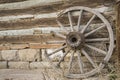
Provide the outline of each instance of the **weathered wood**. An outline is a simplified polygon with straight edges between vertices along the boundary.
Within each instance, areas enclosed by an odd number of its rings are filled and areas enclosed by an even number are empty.
[[[119,4],[120,0],[115,0],[117,4],[118,2]]]
[[[19,9],[23,9],[33,7],[40,6],[51,5],[57,3],[62,2],[62,0],[47,0],[49,1],[43,0],[29,0],[21,2],[11,3],[1,4],[0,6],[0,10],[8,10]],[[67,0],[65,0],[65,1],[66,1]],[[27,5],[26,6],[26,4],[27,4]]]
[[[16,2],[27,1],[25,0],[0,0],[0,4],[5,3],[11,3]]]
[[[11,44],[9,45],[10,49],[18,50],[16,49],[24,49],[29,48],[29,44]]]
[[[0,50],[10,50],[10,46],[0,46]]]
[[[30,43],[29,46],[30,44],[30,48],[35,49],[47,49],[56,48],[54,49],[59,48],[63,45],[61,44],[47,44],[35,43]]]
[[[26,49],[54,49],[59,48],[64,45],[62,44],[47,44],[37,43],[33,43],[25,44],[27,43],[23,44],[24,43],[20,44],[10,44],[4,45],[0,45],[0,50],[13,50]]]
[[[0,30],[4,30],[19,29],[25,29],[34,28],[43,27],[47,27],[49,26],[54,27],[58,26],[57,21],[56,23],[56,18],[58,13],[49,13],[47,14],[32,15],[24,15],[12,16],[8,16],[0,17],[0,23],[1,27],[0,25]],[[80,20],[83,21],[80,23],[85,23],[91,16],[91,14],[89,15],[85,15],[84,19]],[[65,21],[63,22],[67,24],[68,22],[67,17],[63,17],[65,18],[61,18],[61,21]],[[78,16],[74,16],[74,23],[78,24],[77,23]],[[93,23],[97,23],[101,21],[100,20],[96,18],[93,22]],[[113,13],[112,11],[111,15]],[[107,15],[106,13],[105,15]],[[113,14],[112,16],[114,16]]]
[[[18,29],[25,29],[39,27],[53,26],[51,27],[57,26],[57,24],[55,20],[58,13],[56,13],[60,10],[62,10],[69,7],[74,6],[86,6],[93,7],[99,6],[101,7],[95,9],[103,13],[104,14],[104,11],[108,11],[106,10],[109,8],[105,6],[100,6],[106,3],[110,3],[110,4],[112,3],[111,0],[102,0],[98,1],[92,0],[93,1],[83,0],[75,0],[73,1],[69,0],[61,1],[63,0],[58,0],[57,1],[46,1],[46,2],[51,4],[46,6],[43,4],[44,5],[40,5],[36,7],[32,7],[25,9],[21,9],[13,10],[15,9],[8,10],[5,8],[4,9],[0,11],[0,26],[1,24],[0,29],[1,30]],[[17,5],[21,3],[33,1],[36,2],[33,0],[29,0],[27,1],[12,3],[1,4],[0,7],[1,10],[2,6],[6,5],[11,4],[9,5],[14,4],[11,6],[16,8],[18,7],[12,6],[15,4]],[[42,0],[37,0],[38,2]],[[8,6],[4,6],[6,7],[10,8]],[[106,16],[107,14],[108,16],[108,13],[106,14],[106,12],[105,13]],[[18,6],[19,9],[20,7]],[[55,2],[55,4],[53,3]],[[44,3],[44,0],[43,1]],[[22,6],[23,8],[23,5]]]
[[[117,17],[116,24],[116,39],[117,37],[116,42],[117,48],[118,60],[118,69],[120,66],[120,1],[118,4],[117,2],[116,9],[117,16],[116,19]],[[119,70],[118,71],[119,73]]]
[[[50,0],[46,1],[47,0],[42,0],[42,1],[44,1],[48,2],[49,4],[50,5],[43,5],[45,4],[39,5],[36,7],[32,7],[25,9],[17,9],[13,10],[15,9],[8,10],[4,10],[4,9],[0,11],[0,16],[11,15],[26,14],[31,14],[35,13],[36,14],[41,13],[45,13],[56,12],[60,10],[62,10],[69,7],[78,6],[82,6],[93,7],[97,7],[98,5],[98,7],[103,5],[107,6],[104,4],[109,4],[109,5],[113,4],[114,0],[113,1],[111,0],[90,0],[92,1],[86,0],[71,0],[73,1],[69,0],[61,0],[61,2],[57,2],[57,0],[55,4],[54,4],[49,3],[50,2]],[[20,6],[17,6],[17,8],[20,8]],[[37,1],[41,1],[41,0],[36,0]],[[36,2],[34,0],[32,1]],[[6,5],[5,7],[7,7]],[[13,8],[13,5],[12,6]]]
[[[31,7],[42,6],[51,5],[56,3],[57,4],[62,2],[63,4],[63,2],[66,3],[64,2],[68,3],[67,5],[72,5],[70,4],[69,4],[71,1],[72,0],[63,0],[65,1],[61,0],[47,0],[49,1],[43,0],[29,0],[21,2],[11,3],[1,4],[0,6],[0,10],[8,10],[19,9],[23,9]],[[94,0],[88,1],[89,0],[84,1],[86,0],[79,0],[81,1],[75,0],[73,1],[72,2],[72,4],[76,4],[74,3],[80,4],[80,3],[85,5],[86,3],[88,6],[88,2],[89,4],[94,2],[96,4],[91,4],[94,5],[98,5],[98,3],[101,4],[105,4],[106,1],[107,3],[112,1],[110,0],[102,0],[98,1]]]
[[[56,38],[53,36],[51,35],[53,34],[41,34],[37,35],[20,35],[6,36],[1,36],[0,39],[0,44],[9,43],[44,43],[48,41],[57,40],[62,40],[60,38]]]
[[[50,26],[55,27],[57,26],[55,19],[56,18],[53,18],[49,19],[35,19],[37,20],[31,19],[24,19],[16,22],[12,21],[14,22],[11,21],[7,22],[0,22],[0,30],[9,30],[22,29],[28,29],[33,28],[46,27]]]

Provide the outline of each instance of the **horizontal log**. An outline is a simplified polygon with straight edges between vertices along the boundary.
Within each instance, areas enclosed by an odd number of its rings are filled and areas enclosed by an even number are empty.
[[[27,19],[14,22],[15,21],[11,22],[13,21],[7,22],[0,22],[0,30],[10,30],[21,29],[25,29],[36,28],[43,27],[47,27],[51,26],[52,27],[56,27],[57,25],[56,20],[55,22],[55,18],[51,18],[49,19],[35,19],[37,20],[31,19]]]
[[[31,35],[45,33],[51,33],[51,31],[62,32],[64,31],[59,27],[41,27],[39,28],[35,28],[27,29],[13,30],[8,30],[0,31],[0,36],[18,36]],[[103,25],[103,22],[102,24],[100,23],[97,24],[97,23],[89,25],[92,26],[87,28],[89,29],[85,32],[87,32],[96,28],[99,26]],[[70,27],[69,26],[64,28],[68,29],[66,30],[70,30]],[[79,29],[81,29],[86,25],[81,25],[81,28]],[[74,26],[75,29],[77,29],[77,26]]]
[[[20,49],[25,49],[29,48],[29,44],[9,44],[8,47],[9,45],[9,49],[15,50]]]
[[[31,14],[35,13],[33,14],[47,13],[56,12],[60,10],[62,10],[69,7],[78,6],[80,6],[93,7],[91,8],[95,7],[99,7],[105,5],[106,7],[105,3],[106,5],[107,3],[107,7],[109,3],[109,8],[114,2],[114,0],[113,1],[111,0],[90,0],[92,1],[86,0],[71,0],[73,1],[69,0],[63,0],[65,1],[61,0],[60,2],[55,1],[57,2],[54,4],[49,3],[50,2],[50,0],[46,1],[47,0],[42,0],[42,1],[44,1],[48,2],[49,4],[50,5],[44,5],[44,4],[36,6],[35,4],[36,7],[32,7],[24,9],[19,9],[22,7],[18,5],[17,4],[17,8],[20,8],[18,9],[17,9],[13,10],[15,9],[7,10],[5,9],[7,8],[2,8],[4,9],[0,10],[0,16],[14,15],[23,14]],[[14,4],[13,3],[9,3],[12,4],[14,5],[12,5],[10,6],[14,7],[15,2]],[[4,4],[3,4],[4,6],[10,8]],[[36,0],[37,1],[41,1],[41,0]],[[36,2],[33,0],[32,0],[32,1]],[[26,3],[25,5],[27,6]],[[52,0],[53,1],[55,0]],[[23,5],[22,6],[23,8]]]
[[[50,14],[46,14],[32,15],[22,15],[12,16],[8,16],[0,17],[0,30],[10,30],[14,29],[12,30],[19,29],[27,29],[31,28],[46,27],[51,27],[49,26],[54,27],[58,26],[57,21],[56,23],[56,18],[58,13],[48,13]],[[88,19],[92,16],[90,15],[85,15],[84,19],[82,19],[83,24],[84,23],[88,21]],[[106,13],[105,11],[105,15],[113,17],[111,16],[115,16],[111,13],[113,13],[115,12],[109,13],[109,15],[107,15],[108,13]],[[75,23],[76,23],[78,18],[77,15],[79,13],[77,13],[75,18],[74,19]],[[62,18],[61,21],[68,21],[67,18],[68,20],[67,16],[66,18]],[[96,18],[93,23],[98,23],[99,21],[100,20]],[[96,8],[99,10],[102,10],[100,9],[102,8]],[[103,11],[104,14],[104,10],[105,10],[107,9],[102,9]],[[106,8],[105,6],[104,8]]]
[[[0,44],[13,43],[14,44],[15,43],[19,44],[18,43],[20,44],[27,43],[25,44],[30,43],[47,43],[51,44],[56,43],[63,43],[64,40],[63,39],[58,37],[51,34],[40,34],[38,35],[26,35],[18,36],[20,35],[16,36],[6,36],[0,37]],[[108,35],[105,33],[101,33],[103,32],[100,33],[97,35],[91,35],[90,38],[95,37],[95,38],[99,38],[98,35],[103,37],[106,37]]]
[[[21,2],[9,3],[1,4],[0,6],[0,10],[8,10],[19,9],[23,9],[32,7],[39,6],[51,5],[57,3],[64,1],[62,0],[47,0],[49,1],[43,0],[29,0]],[[65,0],[65,1],[66,1],[67,0]],[[26,6],[26,4],[27,4],[27,5]]]
[[[61,40],[63,39],[52,36],[52,34],[40,34],[38,35],[24,35],[18,36],[20,35],[14,36],[4,36],[2,37],[1,35],[0,40],[0,44],[13,43],[22,43],[20,44],[25,43],[44,43],[50,40],[52,41],[53,40]]]
[[[54,49],[59,48],[63,45],[61,44],[49,44],[35,43],[30,43],[28,44],[14,44],[4,45],[0,45],[0,50],[13,50],[26,49]]]
[[[0,21],[13,21],[11,20],[15,21],[23,19],[38,19],[51,18],[56,18],[59,12],[52,12],[54,13],[50,13],[38,14],[30,14],[20,15],[6,16],[2,16],[0,17]],[[93,10],[100,12],[104,14],[106,12],[108,12],[106,11],[110,8],[108,7],[102,7],[98,8],[93,8]],[[78,16],[79,14],[79,12],[77,12],[72,15],[74,16]],[[86,15],[88,15],[87,13]]]
[[[55,48],[59,48],[63,45],[61,44],[45,44],[35,43],[31,43],[29,44],[31,49],[48,49]]]
[[[0,36],[9,36],[7,35],[11,36],[10,35],[14,36],[15,35],[20,35],[18,36],[23,35],[33,35],[34,34],[34,30],[36,30],[38,28],[35,28],[31,29],[27,29],[15,30],[10,30],[0,31]],[[38,29],[38,30],[39,30],[40,29]]]
[[[13,21],[11,20],[15,21],[23,19],[38,19],[51,18],[56,18],[58,13],[59,12],[54,12],[56,13],[52,13],[42,14],[32,14],[20,15],[6,16],[0,17],[0,21]]]
[[[16,2],[27,1],[25,0],[0,0],[0,4],[5,3],[11,3]]]
[[[0,50],[10,50],[10,46],[0,46]]]
[[[31,35],[45,33],[51,33],[51,31],[64,32],[59,28],[61,27],[42,27],[40,28],[35,28],[27,29],[13,30],[8,30],[0,31],[0,36],[16,36],[17,35],[18,36]],[[69,29],[68,27],[67,29]]]

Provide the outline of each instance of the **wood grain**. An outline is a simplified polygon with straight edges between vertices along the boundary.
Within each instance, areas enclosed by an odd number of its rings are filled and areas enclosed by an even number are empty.
[[[116,22],[117,20],[116,25],[116,39],[117,37],[116,42],[117,48],[118,60],[118,67],[120,67],[120,4],[119,2],[116,6],[117,19]],[[119,73],[119,70],[118,71]]]
[[[2,44],[9,43],[44,43],[48,41],[57,40],[63,40],[60,38],[55,37],[50,34],[40,34],[38,35],[23,35],[19,36],[21,35],[8,36],[4,36],[2,37],[1,35],[0,40],[1,45]]]

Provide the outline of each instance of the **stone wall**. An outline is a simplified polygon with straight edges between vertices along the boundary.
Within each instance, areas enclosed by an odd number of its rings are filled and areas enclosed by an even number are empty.
[[[46,61],[44,54],[45,53],[45,49],[49,52],[55,50],[53,49],[61,46],[61,44],[51,45],[47,44],[35,43],[30,43],[26,44],[28,43],[22,44],[12,44],[8,43],[10,44],[1,44],[0,47],[0,69],[7,69],[5,68],[12,69],[36,69],[40,68],[38,69],[47,68],[51,68],[51,66],[48,61]],[[58,53],[63,54],[63,52],[61,51]],[[49,48],[51,49],[46,49]]]
[[[0,68],[9,68],[24,69],[29,69],[30,68],[30,64],[34,62],[37,62],[41,60],[41,56],[39,55],[41,55],[40,50],[34,49],[24,49],[20,50],[2,50],[0,53],[0,61],[1,59],[0,64]]]
[[[4,50],[0,51],[0,69],[6,69],[4,68],[15,69],[36,69],[41,68],[39,69],[46,68],[50,68],[50,67],[49,63],[45,60],[44,55],[40,49],[20,49],[18,50]]]

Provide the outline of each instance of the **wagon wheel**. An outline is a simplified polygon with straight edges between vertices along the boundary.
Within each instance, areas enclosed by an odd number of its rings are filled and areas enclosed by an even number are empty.
[[[65,10],[61,11],[59,15],[58,14],[57,22],[63,32],[63,33],[53,31],[54,35],[59,37],[63,39],[64,40],[59,42],[65,44],[61,47],[50,53],[46,51],[45,55],[48,61],[51,63],[55,70],[60,73],[69,78],[85,78],[93,75],[99,72],[103,68],[105,64],[104,63],[108,62],[111,56],[113,51],[114,43],[113,32],[111,26],[107,20],[98,12],[87,7],[82,7],[78,6],[76,7],[72,7]],[[51,56],[58,53],[60,51],[61,51],[64,50],[66,51],[63,55],[58,61],[59,62],[55,63],[54,62],[53,58],[49,57]],[[91,65],[93,67],[89,71],[84,69],[85,67],[84,61],[81,57],[85,57]],[[70,72],[73,65],[75,61],[73,60],[76,59],[77,59],[78,65],[78,71],[80,71],[76,73],[74,72]],[[91,55],[102,55],[102,59],[96,65],[96,62]],[[63,70],[63,69],[61,66],[64,61],[65,63],[65,60],[64,59],[68,56],[66,55],[70,55],[68,62],[65,64],[69,65],[66,67],[68,68]],[[106,49],[95,47],[99,44],[106,45],[107,43]],[[91,29],[92,26],[91,26],[94,22],[95,21],[95,24],[100,23],[101,23],[101,25],[93,26],[95,28]],[[87,22],[84,21],[85,17],[89,18]],[[75,17],[78,20],[76,21],[75,22]],[[97,60],[98,58],[100,58],[95,56]],[[89,15],[90,15],[90,17],[86,16]],[[97,36],[94,34],[98,34]],[[95,20],[99,20],[100,21],[98,21]],[[106,32],[105,33],[105,34],[102,33]],[[53,43],[55,43],[54,40]],[[64,22],[63,20],[64,18]],[[67,20],[68,18],[68,22]],[[76,54],[76,58],[75,56]],[[63,19],[60,19],[61,18]],[[94,45],[95,44],[97,45]]]

